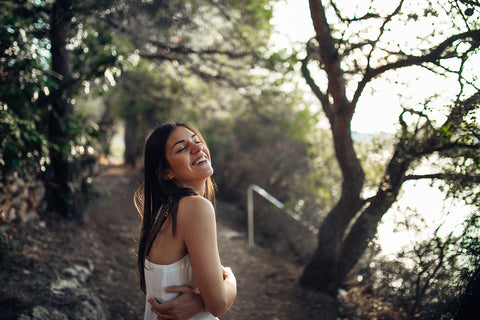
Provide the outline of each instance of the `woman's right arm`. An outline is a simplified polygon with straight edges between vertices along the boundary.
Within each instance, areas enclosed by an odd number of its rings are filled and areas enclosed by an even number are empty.
[[[219,316],[230,309],[236,296],[237,290],[235,277],[231,271],[225,273],[221,264],[218,250],[217,241],[215,212],[212,204],[204,198],[196,196],[182,198],[179,204],[177,216],[179,236],[182,236],[189,254],[193,273],[199,290],[205,305],[205,309],[215,316]]]

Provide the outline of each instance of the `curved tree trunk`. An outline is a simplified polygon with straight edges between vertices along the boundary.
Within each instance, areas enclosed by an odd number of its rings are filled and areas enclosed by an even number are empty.
[[[405,179],[405,175],[410,163],[407,157],[403,157],[397,151],[390,161],[385,174],[375,196],[366,201],[348,202],[349,193],[344,191],[340,200],[323,222],[319,231],[318,244],[316,251],[305,268],[300,280],[301,285],[324,291],[334,295],[348,274],[358,262],[376,233],[378,225],[384,215],[396,200],[400,189]]]
[[[434,153],[451,150],[478,150],[478,139],[462,139],[454,134],[468,112],[478,105],[478,94],[454,106],[446,122],[437,129],[424,113],[406,109],[400,116],[402,132],[375,196],[369,199],[363,200],[360,195],[364,184],[364,174],[360,163],[355,153],[351,136],[350,125],[356,104],[368,82],[385,72],[411,66],[416,66],[449,58],[448,52],[460,40],[471,46],[471,50],[476,50],[479,46],[478,38],[480,34],[480,30],[471,30],[450,36],[420,55],[409,55],[399,52],[397,60],[374,67],[370,62],[373,55],[374,45],[361,72],[348,70],[360,74],[361,78],[350,102],[345,93],[346,81],[341,65],[341,57],[338,50],[340,41],[348,42],[348,39],[334,39],[325,12],[322,0],[310,0],[310,11],[318,45],[311,41],[307,44],[307,55],[303,61],[301,71],[307,83],[321,103],[323,110],[329,120],[333,136],[335,152],[343,177],[340,199],[323,222],[319,229],[317,248],[305,268],[300,280],[301,285],[335,294],[348,274],[358,262],[376,233],[378,225],[384,215],[396,200],[401,186],[406,179],[442,178],[446,174],[405,175],[413,161]],[[314,61],[327,75],[328,87],[322,90],[315,82],[308,69],[310,61]],[[403,118],[404,112],[413,114],[422,118],[411,132]],[[401,11],[404,1],[399,1],[393,12],[382,18],[383,26]]]
[[[300,284],[306,286],[325,291],[334,294],[338,288],[345,275],[344,268],[344,258],[342,254],[345,250],[344,243],[345,234],[352,220],[362,207],[362,202],[360,198],[360,192],[363,186],[364,177],[362,169],[354,151],[349,125],[345,125],[348,120],[348,116],[339,116],[338,114],[334,116],[332,128],[334,139],[335,152],[344,176],[344,180],[342,184],[342,195],[336,206],[332,209],[323,222],[319,230],[318,237],[318,245],[311,259],[305,268],[300,280]],[[344,125],[337,125],[343,121]]]
[[[394,196],[386,196],[385,191],[381,191],[368,207],[360,195],[364,184],[364,173],[359,160],[356,156],[351,135],[350,124],[356,105],[348,101],[345,91],[345,79],[340,64],[340,57],[338,53],[327,22],[324,9],[321,0],[310,0],[311,14],[319,45],[318,52],[324,69],[328,76],[328,92],[321,92],[312,79],[306,65],[308,57],[303,61],[302,72],[307,82],[319,99],[331,126],[336,156],[343,176],[341,198],[325,219],[319,229],[318,240],[318,246],[309,262],[306,266],[299,281],[301,285],[328,292],[334,295],[348,273],[359,260],[366,248],[370,239],[375,235],[378,223],[383,215],[389,208],[399,190],[393,192]],[[391,177],[398,166],[395,156],[385,177],[395,180],[402,180],[405,170],[394,173],[396,178]]]

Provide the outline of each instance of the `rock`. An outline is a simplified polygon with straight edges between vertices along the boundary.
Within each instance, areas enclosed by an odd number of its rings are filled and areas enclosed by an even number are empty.
[[[82,301],[81,303],[75,306],[74,319],[81,320],[86,320],[95,319],[102,320],[107,319],[107,314],[106,309],[103,303],[89,288],[83,288],[73,293],[78,296]]]
[[[68,299],[74,307],[69,318],[74,319],[83,320],[96,319],[100,320],[107,319],[107,308],[96,294],[90,289],[80,285],[77,279],[72,279],[70,280],[62,280],[52,285],[52,292],[59,297],[61,301]]]
[[[7,212],[7,214],[5,216],[5,220],[8,221],[15,221],[17,218],[17,212],[15,208],[16,207],[10,207]]]
[[[78,279],[81,283],[85,283],[92,274],[93,270],[93,265],[90,260],[88,268],[80,265],[74,265],[73,267],[69,267],[63,270],[63,273],[69,275],[74,278]]]
[[[53,294],[58,295],[62,295],[66,294],[67,290],[70,289],[76,289],[80,287],[80,284],[77,279],[73,278],[74,279],[60,279],[51,284],[50,288]]]
[[[38,180],[36,180],[33,188],[32,197],[34,202],[38,204],[44,197],[46,191],[44,186],[42,182]]]
[[[63,279],[61,278],[51,284],[50,291],[62,300],[67,299],[71,299],[76,302],[74,304],[74,309],[70,318],[79,320],[98,319],[100,320],[107,319],[107,310],[104,304],[94,292],[88,288],[84,287],[83,284],[86,283],[92,274],[94,269],[92,261],[87,260],[87,267],[77,264],[66,268],[62,270],[62,273],[68,277],[68,279]]]
[[[62,270],[63,274],[69,277],[69,279],[59,279],[51,284],[50,288],[53,293],[57,295],[65,294],[66,290],[80,288],[82,284],[86,282],[92,274],[94,268],[92,262],[89,260],[87,261],[88,267],[83,266],[77,264],[66,268]]]
[[[39,216],[37,212],[32,210],[29,210],[25,216],[23,221],[28,224],[28,223],[33,224],[37,224],[39,220]]]
[[[8,185],[8,192],[12,194],[16,194],[18,192],[18,188],[19,189],[17,184],[16,183],[12,183]]]
[[[46,203],[44,200],[46,190],[43,182],[36,178],[35,172],[24,169],[20,169],[6,176],[0,175],[0,218],[5,222],[10,223],[14,222],[28,224],[38,222],[39,213],[46,209]]]
[[[66,315],[56,310],[50,311],[49,312],[46,308],[39,306],[38,306],[33,309],[32,316],[31,320],[67,320],[68,318]]]
[[[27,213],[28,205],[28,203],[17,197],[16,206],[18,210],[18,217],[22,220],[20,221],[25,221]]]
[[[68,318],[65,314],[60,312],[57,310],[50,311],[44,307],[40,306],[35,306],[32,312],[32,316],[31,317],[25,314],[19,315],[21,316],[17,319],[20,320],[68,320]]]

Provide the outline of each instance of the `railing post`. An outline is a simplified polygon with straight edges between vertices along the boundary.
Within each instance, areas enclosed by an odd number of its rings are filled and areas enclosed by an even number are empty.
[[[248,218],[248,242],[249,246],[253,246],[254,244],[254,221],[253,194],[253,189],[252,185],[250,185],[247,190],[247,198]]]

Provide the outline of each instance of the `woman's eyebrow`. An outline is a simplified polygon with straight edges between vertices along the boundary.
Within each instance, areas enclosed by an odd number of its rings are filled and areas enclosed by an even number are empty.
[[[172,149],[178,144],[183,143],[186,141],[183,139],[181,140],[180,140],[176,142],[172,145],[171,149]],[[194,134],[190,137],[193,138],[197,136],[197,134]]]
[[[183,139],[181,140],[180,140],[176,142],[172,145],[171,149],[172,149],[178,144],[183,143],[186,141]]]

